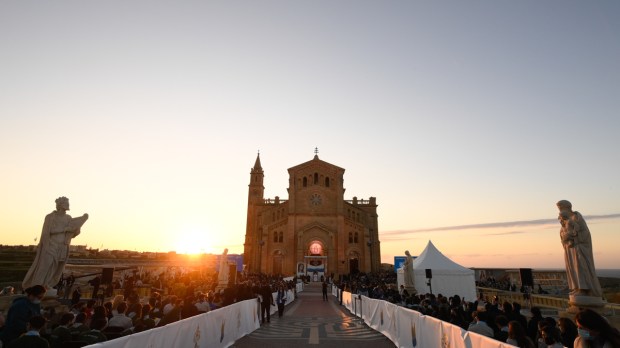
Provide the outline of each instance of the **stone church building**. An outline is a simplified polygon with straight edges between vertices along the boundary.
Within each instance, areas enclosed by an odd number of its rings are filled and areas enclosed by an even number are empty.
[[[268,274],[298,275],[305,274],[312,276],[314,280],[323,275],[332,275],[376,271],[380,269],[380,243],[378,237],[378,227],[376,198],[344,200],[344,169],[324,161],[321,161],[316,153],[313,159],[288,169],[289,176],[288,199],[272,198],[264,198],[264,172],[258,155],[250,174],[246,231],[244,247],[244,262],[249,272],[260,272]]]

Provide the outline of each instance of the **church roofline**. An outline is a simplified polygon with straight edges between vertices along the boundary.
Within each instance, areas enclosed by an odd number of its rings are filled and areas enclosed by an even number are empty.
[[[345,169],[325,161],[319,159],[317,154],[315,155],[313,159],[309,161],[305,162],[289,168],[288,171],[290,173],[294,171],[295,171],[318,164],[325,164],[332,167],[336,168],[338,171],[345,172]]]

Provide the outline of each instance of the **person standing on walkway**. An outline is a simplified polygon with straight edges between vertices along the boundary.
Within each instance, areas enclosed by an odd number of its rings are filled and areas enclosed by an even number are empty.
[[[278,309],[278,316],[280,319],[283,315],[284,308],[287,298],[287,293],[283,285],[280,285],[278,289],[276,300],[277,305]]]
[[[327,290],[327,282],[325,281],[323,281],[322,286],[323,301],[328,301]]]
[[[260,294],[262,296],[261,309],[261,315],[262,323],[265,324],[265,315],[267,318],[267,322],[270,323],[270,312],[271,310],[270,306],[275,306],[274,302],[271,287],[267,284],[265,284],[261,287]]]

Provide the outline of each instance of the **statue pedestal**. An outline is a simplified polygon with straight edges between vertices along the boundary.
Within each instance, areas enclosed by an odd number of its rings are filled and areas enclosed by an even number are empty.
[[[584,295],[569,295],[569,307],[566,311],[558,313],[561,317],[565,317],[573,319],[578,312],[583,309],[590,309],[602,314],[605,305],[607,302],[602,299],[603,298]]]
[[[46,291],[46,292],[41,302],[41,309],[55,308],[56,313],[64,313],[69,312],[70,308],[68,306],[64,305],[59,301],[59,297],[56,289],[50,289]]]
[[[408,295],[412,296],[417,294],[417,291],[415,287],[413,286],[409,286],[405,285],[405,290],[410,294]]]
[[[228,287],[228,280],[224,281],[219,280],[218,284],[216,288],[216,291],[220,292],[219,291],[224,289]]]

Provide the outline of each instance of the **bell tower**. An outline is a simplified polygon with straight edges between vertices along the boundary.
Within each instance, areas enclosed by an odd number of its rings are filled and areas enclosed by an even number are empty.
[[[260,154],[258,154],[253,168],[251,170],[250,175],[251,175],[249,187],[248,203],[262,203],[264,198],[264,188],[263,184],[264,180],[264,173],[261,165],[260,158]]]
[[[259,152],[254,165],[250,172],[250,180],[248,194],[248,204],[246,230],[244,248],[244,259],[250,272],[260,272],[259,250],[262,239],[261,232],[259,229],[258,213],[259,205],[264,204],[264,173],[261,165]]]

